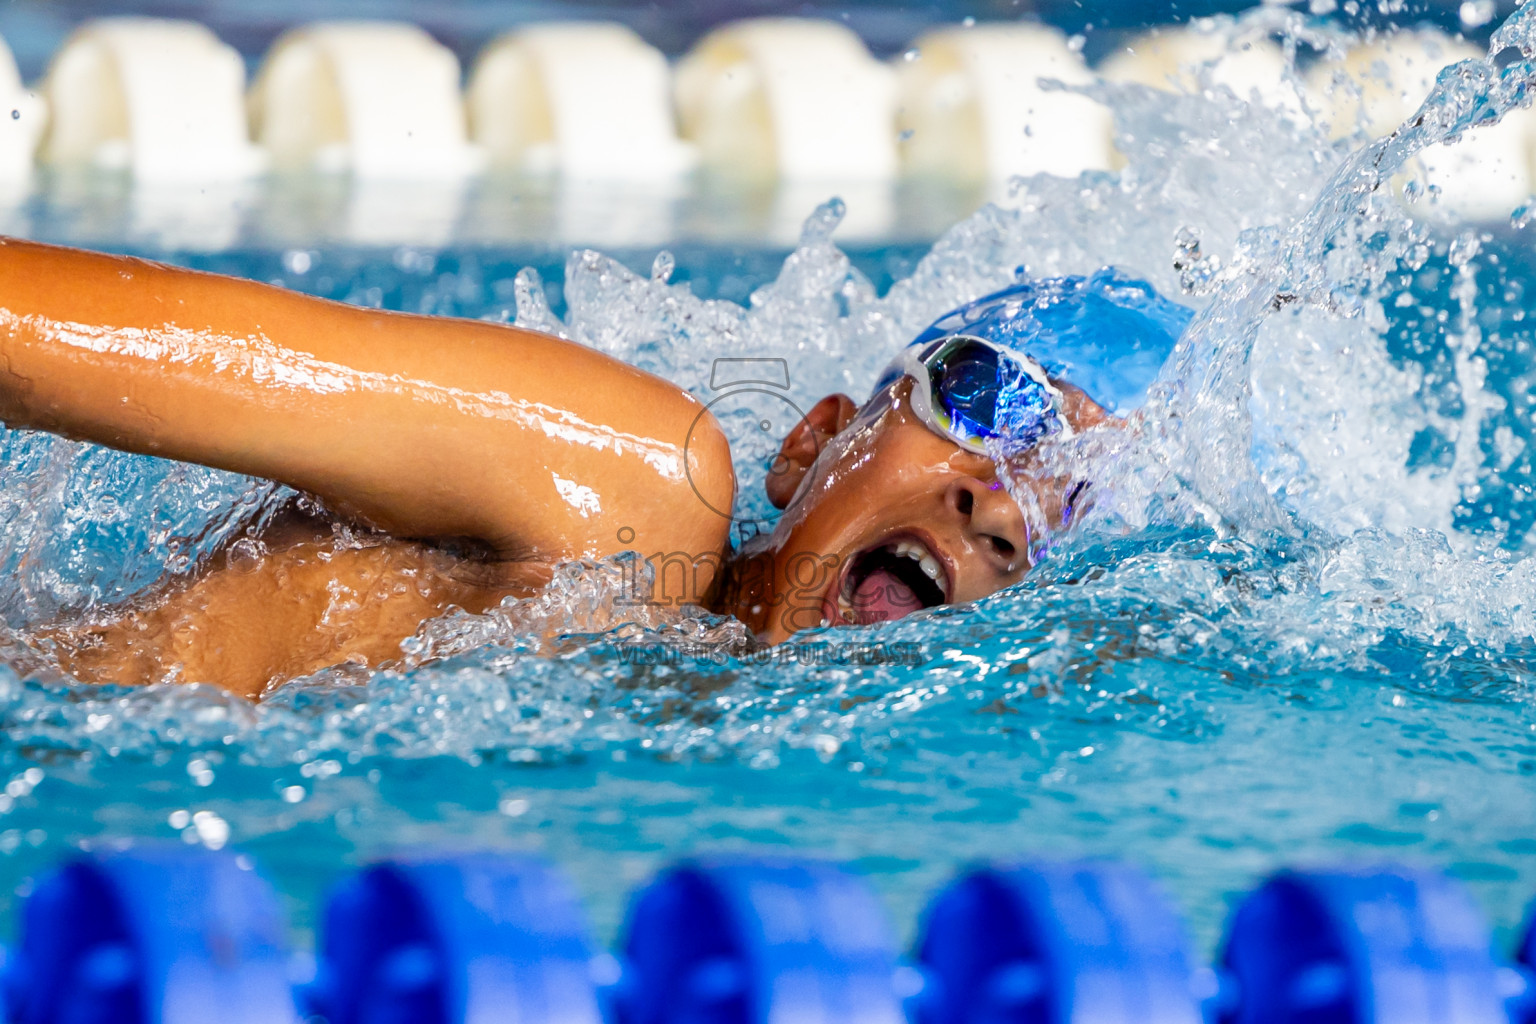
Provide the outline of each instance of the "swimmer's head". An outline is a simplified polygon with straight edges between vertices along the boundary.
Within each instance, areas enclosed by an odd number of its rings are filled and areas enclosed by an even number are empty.
[[[736,608],[770,643],[818,626],[888,621],[929,607],[977,600],[1019,581],[1031,566],[1038,543],[987,452],[994,441],[1015,453],[1047,436],[1088,430],[1134,408],[1191,317],[1189,311],[1162,298],[1148,285],[1107,269],[1092,276],[1026,280],[942,316],[899,354],[862,407],[841,393],[819,400],[785,439],[766,485],[770,501],[786,512],[754,555],[758,578]],[[1035,499],[1051,526],[1060,523],[1084,482],[1059,480],[1043,485]]]

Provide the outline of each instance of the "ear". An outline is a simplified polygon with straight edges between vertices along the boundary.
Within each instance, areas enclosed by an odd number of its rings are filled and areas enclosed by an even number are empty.
[[[827,442],[852,422],[859,408],[846,394],[837,393],[824,397],[813,406],[783,440],[779,453],[775,458],[765,482],[765,489],[771,503],[781,510],[788,506],[806,475]]]

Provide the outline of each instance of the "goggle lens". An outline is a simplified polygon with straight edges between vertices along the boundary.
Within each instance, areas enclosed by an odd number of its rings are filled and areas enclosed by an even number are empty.
[[[913,378],[915,388],[923,388],[925,400],[914,405],[929,427],[963,446],[982,454],[987,452],[986,440],[1003,437],[1010,443],[1029,445],[1064,425],[1056,409],[1060,394],[1046,382],[1044,369],[1027,359],[1019,361],[994,344],[972,336],[952,335],[933,342],[922,351],[898,357],[882,376],[874,391],[878,394],[904,376]]]
[[[997,400],[1000,390],[1019,370],[992,348],[969,339],[954,339],[924,361],[928,368],[932,405],[935,415],[941,419],[946,430],[958,438],[972,442],[994,436]]]

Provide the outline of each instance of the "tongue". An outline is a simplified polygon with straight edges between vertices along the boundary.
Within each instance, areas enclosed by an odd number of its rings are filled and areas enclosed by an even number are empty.
[[[861,582],[853,594],[852,604],[856,620],[862,623],[873,623],[893,620],[919,610],[924,606],[910,587],[896,576],[885,569],[877,569]]]

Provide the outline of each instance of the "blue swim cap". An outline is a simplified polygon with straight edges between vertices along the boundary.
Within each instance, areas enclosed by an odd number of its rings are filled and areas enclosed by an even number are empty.
[[[1023,280],[944,314],[910,343],[917,347],[954,334],[970,335],[1022,352],[1037,362],[1051,375],[1071,382],[1112,413],[1125,414],[1138,406],[1182,333],[1194,316],[1192,310],[1163,298],[1151,285],[1108,266],[1089,276],[1067,276]]]

